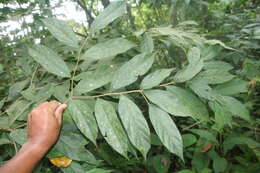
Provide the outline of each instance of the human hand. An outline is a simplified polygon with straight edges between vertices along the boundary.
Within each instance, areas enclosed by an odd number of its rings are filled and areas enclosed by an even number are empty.
[[[27,144],[28,143],[31,145],[38,146],[35,148],[40,148],[46,152],[56,141],[59,135],[62,123],[62,117],[63,113],[67,106],[66,104],[62,104],[56,101],[52,101],[50,102],[45,102],[41,104],[32,110],[32,111],[28,116],[27,128],[28,140]]]

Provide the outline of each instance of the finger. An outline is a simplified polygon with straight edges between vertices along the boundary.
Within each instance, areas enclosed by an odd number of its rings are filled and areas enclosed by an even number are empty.
[[[62,116],[64,111],[67,107],[67,105],[65,104],[61,104],[56,110],[55,112],[55,116],[57,119],[60,125],[61,125],[62,121]]]
[[[48,106],[48,110],[54,113],[57,108],[62,104],[56,101],[52,101],[50,102],[49,102]]]

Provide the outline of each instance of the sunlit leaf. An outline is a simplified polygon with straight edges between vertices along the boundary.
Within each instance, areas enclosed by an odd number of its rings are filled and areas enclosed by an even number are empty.
[[[71,100],[68,105],[68,110],[69,110],[72,117],[72,118],[79,129],[83,134],[95,144],[96,144],[96,139],[98,134],[98,130],[95,118],[94,119],[93,111],[84,101],[80,100]]]
[[[127,137],[121,124],[118,118],[115,110],[113,106],[110,102],[100,99],[98,99],[95,106],[95,114],[99,128],[101,132],[105,139],[112,148],[122,155],[126,157],[127,157],[128,143]]]
[[[125,96],[122,95],[120,98],[118,109],[119,114],[124,127],[129,138],[132,144],[141,152],[145,159],[150,147],[150,131],[147,123],[141,111],[136,105],[135,103]]]
[[[201,59],[200,54],[200,49],[199,49],[195,47],[191,49],[190,49],[187,56],[189,63],[189,65],[185,67],[181,70],[177,72],[177,73],[174,77],[174,81],[179,82],[184,82],[191,79],[202,70],[203,66],[203,59]]]
[[[59,55],[49,48],[45,46],[41,45],[35,45],[31,48],[29,48],[29,53],[31,57],[40,64],[49,72],[54,74],[58,76],[65,77],[70,77],[70,72],[68,67],[66,64]]]
[[[119,54],[123,53],[132,48],[136,45],[135,44],[125,39],[121,38],[116,38],[103,42],[99,43],[90,48],[82,55],[81,59],[85,60],[89,62],[100,60],[104,59],[105,58],[113,57]]]
[[[84,76],[83,78],[78,84],[75,88],[75,91],[78,93],[85,93],[93,90],[103,86],[110,82],[112,79],[114,72],[117,69],[113,66],[101,66],[101,67],[97,69],[92,73],[90,73]]]
[[[154,55],[152,54],[147,54],[143,53],[134,57],[123,65],[120,69],[115,72],[112,82],[112,89],[118,89],[126,86],[131,84],[137,80],[139,75],[140,76],[141,76],[145,74],[151,67],[154,61]]]
[[[142,52],[147,53],[152,53],[154,49],[154,43],[152,37],[147,33],[145,33],[141,44],[141,48]]]
[[[113,1],[115,2],[111,2],[109,6],[106,8],[105,8],[103,12],[97,16],[91,25],[90,30],[91,34],[92,33],[99,31],[101,29],[105,28],[108,24],[112,22],[117,18],[123,15],[126,11],[126,5],[124,1]]]
[[[78,41],[76,35],[73,31],[71,27],[64,22],[64,21],[53,18],[45,18],[47,19],[42,19],[43,23],[47,26],[48,29],[52,34],[55,37],[61,42],[69,46],[76,48],[78,48]]]
[[[160,139],[166,148],[171,152],[175,154],[181,158],[183,161],[183,144],[181,135],[173,120],[171,118],[167,113],[157,107],[153,105],[149,105],[149,116],[152,124],[154,128]]]
[[[158,85],[166,78],[170,75],[173,70],[174,69],[159,69],[154,72],[149,74],[142,80],[141,85],[140,84],[141,89],[148,89]]]
[[[190,92],[181,88],[175,87],[170,87],[169,86],[168,91],[158,90],[152,90],[146,91],[144,92],[148,99],[150,100],[164,110],[169,113],[176,116],[181,116],[183,117],[190,116],[196,119],[205,120],[203,121],[208,120],[208,113],[206,108],[204,104],[195,96]]]

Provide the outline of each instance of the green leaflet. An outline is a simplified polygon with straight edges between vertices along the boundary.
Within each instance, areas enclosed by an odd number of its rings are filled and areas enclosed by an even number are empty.
[[[209,45],[211,46],[203,47],[202,46],[201,52],[201,56],[203,60],[208,60],[212,59],[218,55],[219,54],[220,54],[222,48],[220,46],[216,45]]]
[[[154,43],[152,37],[147,33],[145,33],[143,37],[143,39],[141,43],[141,51],[144,53],[152,53],[154,49]]]
[[[9,115],[8,120],[9,118],[8,123],[8,125],[11,126],[17,119],[20,120],[27,120],[27,117],[31,110],[30,107],[31,109],[30,105],[31,106],[33,102],[29,102],[24,100],[18,100],[18,101],[13,103],[7,110],[7,114]]]
[[[181,70],[177,72],[177,73],[174,77],[174,81],[179,82],[184,82],[191,79],[202,70],[203,66],[203,59],[200,58],[200,49],[193,47],[193,48],[189,50],[187,57],[189,62],[189,65],[185,67]]]
[[[209,84],[218,84],[227,82],[233,79],[234,77],[235,76],[226,71],[224,71],[221,69],[208,69],[210,70],[206,70],[199,73],[196,77],[196,79],[204,80],[205,81]]]
[[[208,119],[208,113],[206,108],[204,104],[195,96],[190,92],[181,88],[175,87],[167,87],[167,91],[161,90],[149,90],[144,92],[148,99],[170,114],[177,116],[181,116],[183,117],[190,116],[196,119],[202,120],[203,121],[207,121]]]
[[[83,134],[95,144],[96,144],[96,139],[98,134],[98,130],[97,126],[96,121],[93,114],[93,110],[91,110],[89,106],[83,101],[79,100],[71,100],[68,105],[68,110],[69,110],[72,117],[72,118],[79,129]]]
[[[195,134],[199,135],[201,137],[206,139],[206,140],[214,142],[218,144],[218,142],[215,137],[212,133],[206,130],[196,129],[191,129],[190,131]]]
[[[120,97],[118,109],[119,114],[124,127],[132,144],[141,152],[145,159],[148,152],[151,146],[150,143],[150,131],[147,123],[141,111],[136,105],[135,103],[125,96],[121,95]]]
[[[36,61],[40,64],[49,72],[61,77],[70,77],[70,72],[68,67],[66,64],[59,55],[49,48],[42,45],[34,45],[33,48],[29,48],[29,55]]]
[[[168,154],[162,155],[158,155],[158,154],[150,158],[150,161],[152,166],[156,171],[156,173],[167,173],[169,170],[171,164],[169,155]]]
[[[212,89],[214,90],[214,91],[222,95],[226,95],[226,96],[238,94],[243,93],[248,91],[248,82],[240,79],[236,79],[229,81],[229,82],[218,85]]]
[[[2,138],[1,136],[0,141],[0,146],[3,145],[7,144],[11,144],[12,143],[9,139],[5,138]]]
[[[167,113],[157,107],[153,105],[149,105],[149,116],[152,124],[154,128],[160,139],[166,148],[171,152],[175,154],[181,158],[183,160],[184,160],[183,155],[183,144],[181,135],[173,120],[171,118]]]
[[[233,66],[228,63],[227,63],[223,61],[206,61],[208,62],[204,62],[204,69],[206,70],[213,69],[225,71],[229,71],[229,70],[233,69]]]
[[[12,85],[9,89],[7,101],[11,101],[15,99],[19,96],[21,91],[25,88],[29,81],[30,80],[22,80],[24,81],[17,82]]]
[[[197,141],[196,135],[195,137],[193,134],[188,134],[190,133],[182,135],[183,143],[183,144],[185,148],[190,146],[196,143]]]
[[[85,146],[87,143],[87,142],[83,136],[74,132],[68,132],[66,133],[62,133],[58,141],[54,146],[50,152],[48,153],[47,157],[51,158],[54,157],[59,157],[64,156],[68,157],[73,160],[79,161],[83,161],[88,163],[95,164],[97,163],[97,161],[92,153],[88,151],[85,147]]]
[[[154,72],[147,75],[142,81],[140,87],[142,89],[148,89],[158,85],[166,78],[170,75],[173,70],[174,69],[159,69]]]
[[[121,38],[115,38],[104,42],[96,44],[89,49],[82,55],[81,59],[91,62],[104,59],[105,58],[113,57],[119,54],[123,53],[132,48],[136,45],[135,44],[125,39]]]
[[[112,80],[112,89],[118,89],[126,86],[131,84],[137,80],[139,75],[140,76],[141,76],[145,74],[151,67],[154,61],[154,54],[147,54],[143,53],[134,57],[119,68],[120,69],[116,71]]]
[[[226,124],[229,125],[231,125],[232,121],[232,113],[231,115],[230,110],[228,110],[223,106],[216,101],[210,101],[209,104],[210,108],[214,111],[215,119],[215,121],[217,125],[218,129],[222,129]]]
[[[78,48],[78,41],[76,35],[73,31],[72,28],[63,21],[53,18],[45,18],[47,19],[42,19],[43,23],[47,26],[48,29],[54,37],[55,37],[61,42],[65,44],[74,48]]]
[[[126,11],[126,3],[123,1],[114,1],[116,2],[111,2],[109,6],[106,8],[105,8],[103,12],[97,16],[91,25],[90,30],[91,33],[94,33],[100,30],[101,29],[105,28],[108,24],[112,22],[117,18],[123,15]]]
[[[222,98],[221,96],[221,101],[220,103],[224,108],[232,113],[232,115],[237,116],[245,120],[250,121],[250,116],[249,112],[244,104],[243,104],[238,100],[232,97],[228,96],[223,96]]]
[[[178,98],[179,102],[188,109],[187,112],[192,117],[203,121],[207,121],[208,119],[208,112],[206,107],[203,102],[189,91],[178,87],[172,86],[168,86],[167,89],[169,91],[177,98]]]
[[[110,82],[112,79],[114,72],[117,69],[113,66],[101,66],[101,67],[97,69],[93,72],[85,75],[81,81],[78,84],[75,88],[75,91],[78,93],[85,93],[93,90],[103,86]]]
[[[88,171],[85,173],[109,173],[112,171],[98,168],[94,168],[94,169]]]
[[[103,135],[105,139],[112,148],[122,155],[127,158],[128,142],[128,140],[123,128],[118,118],[115,110],[113,106],[110,102],[101,99],[97,99],[97,101],[95,107],[95,114],[98,125],[102,135]]]
[[[256,141],[248,137],[236,135],[237,136],[229,136],[224,140],[223,145],[224,153],[226,153],[230,150],[236,145],[248,145],[249,148],[256,149],[260,147],[260,143],[259,143]]]
[[[15,129],[17,130],[13,130],[10,134],[11,139],[17,143],[21,145],[23,145],[27,140],[27,134],[26,129]]]
[[[60,169],[64,172],[62,173],[86,173],[85,168],[80,164],[74,161],[73,161],[71,165],[68,167]]]
[[[200,79],[196,79],[196,78],[188,82],[189,88],[196,94],[200,97],[205,99],[214,101],[219,99],[219,97],[221,97],[219,94],[212,90],[212,88],[208,85],[207,81]]]

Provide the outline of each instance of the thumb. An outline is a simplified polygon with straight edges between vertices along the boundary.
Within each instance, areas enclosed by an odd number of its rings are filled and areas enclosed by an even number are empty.
[[[60,125],[62,121],[62,116],[64,111],[67,107],[67,105],[66,104],[62,104],[58,106],[58,107],[55,111],[55,116],[57,119],[59,123]]]

